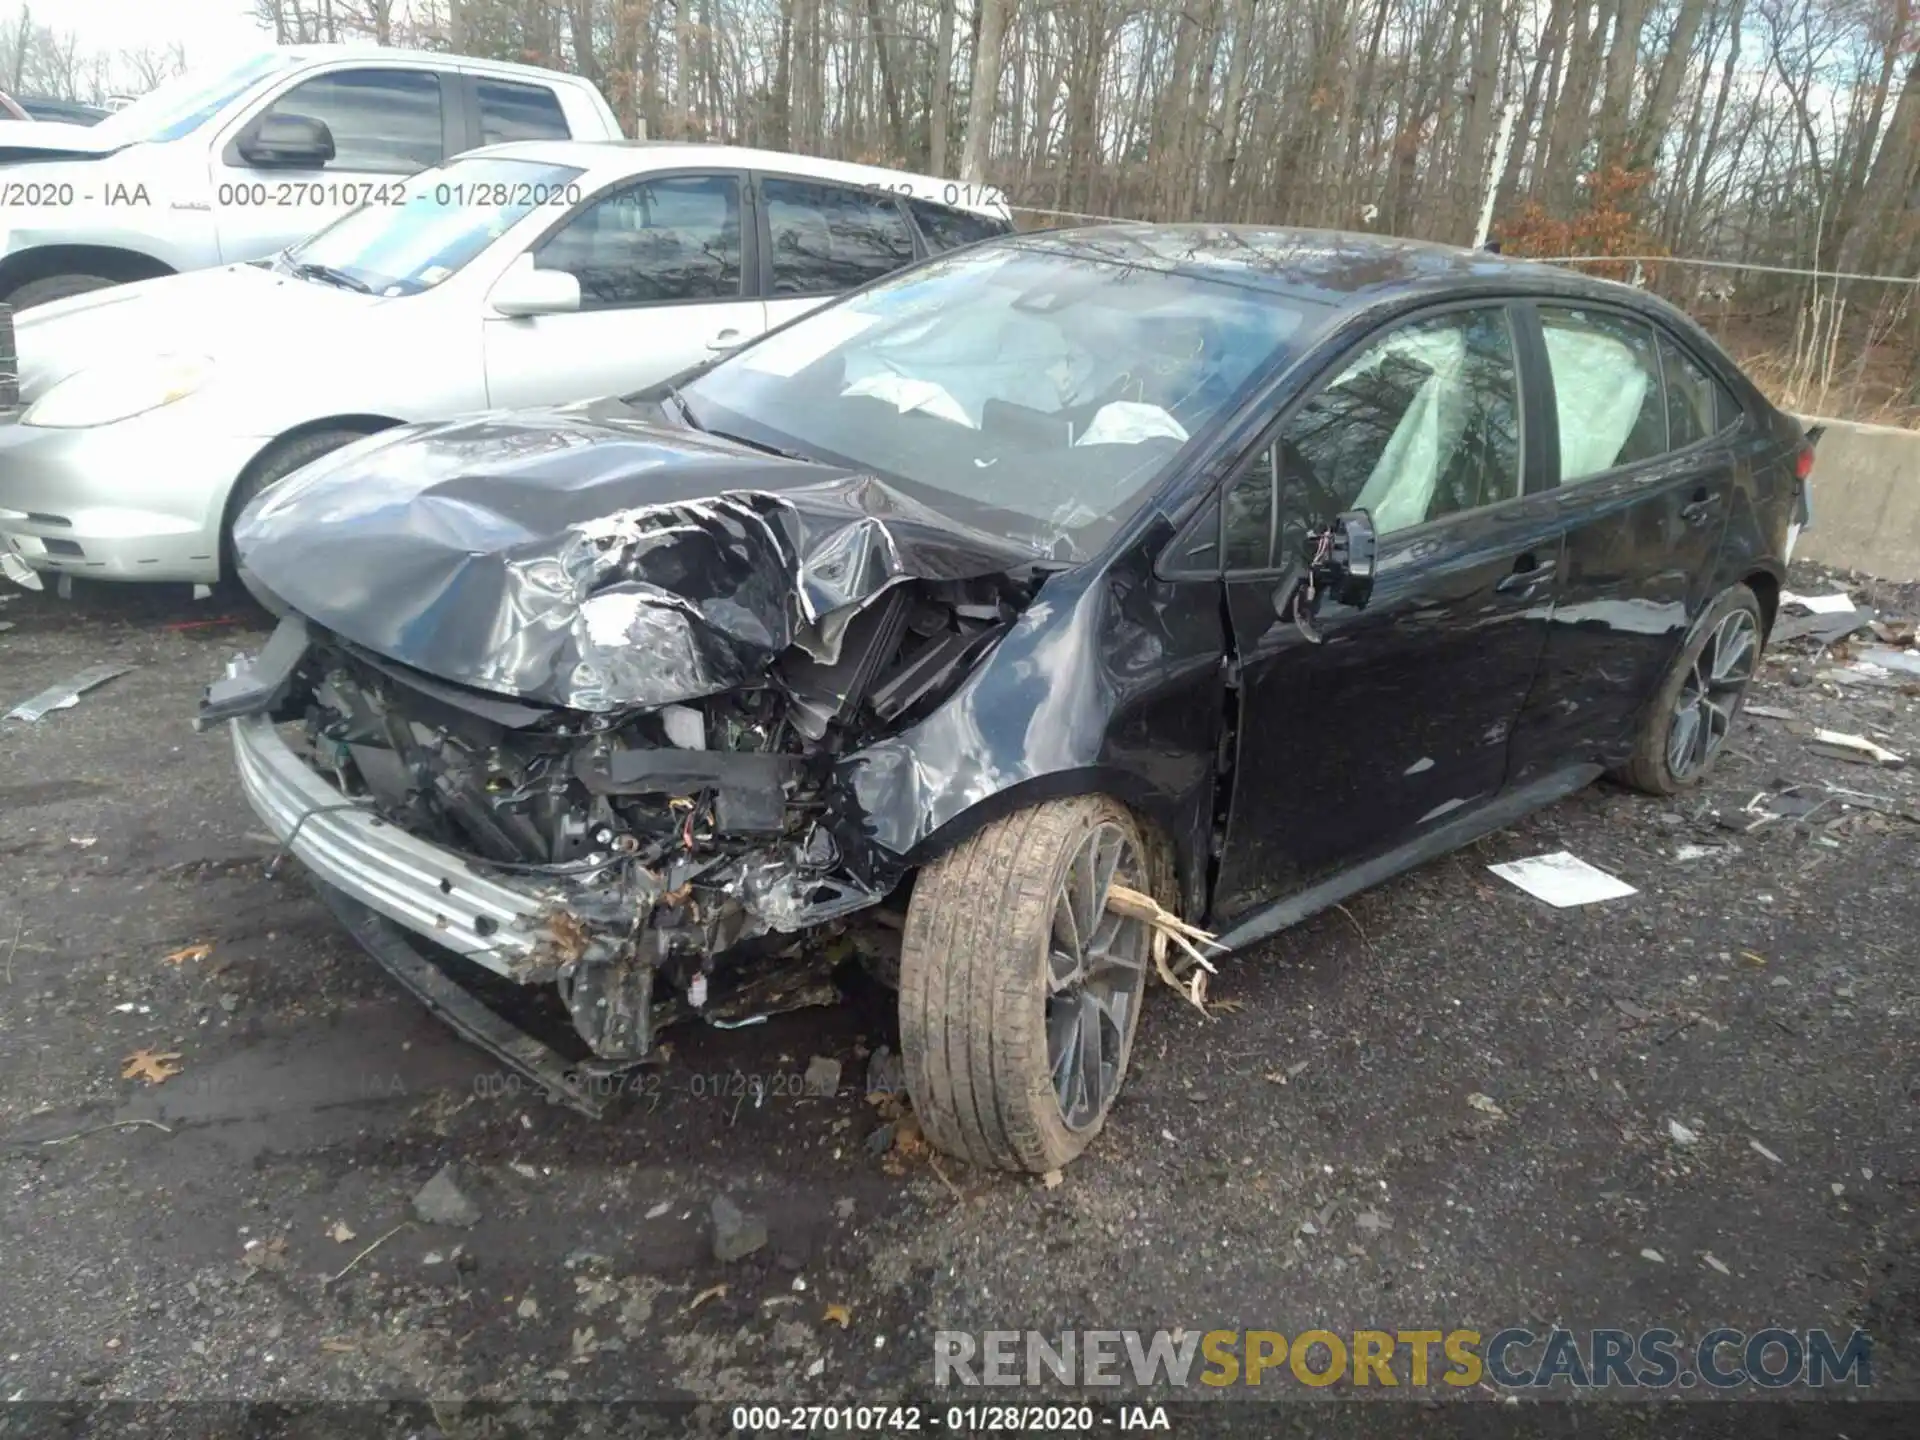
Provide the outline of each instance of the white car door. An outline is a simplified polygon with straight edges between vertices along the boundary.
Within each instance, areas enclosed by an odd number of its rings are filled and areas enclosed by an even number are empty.
[[[448,151],[441,75],[433,71],[389,66],[334,69],[299,81],[266,104],[215,150],[211,160],[212,199],[222,262],[230,263],[268,256],[314,232],[362,202],[399,205],[405,199],[404,180],[420,170],[440,164]],[[262,129],[273,118],[298,115],[325,124],[333,138],[334,156],[325,162],[257,163]]]
[[[590,199],[529,249],[535,269],[570,273],[579,283],[581,299],[578,312],[509,317],[489,313],[483,325],[489,403],[495,407],[556,403],[625,393],[657,382],[758,336],[766,328],[765,306],[751,295],[742,226],[742,176],[733,173],[677,172],[627,181]]]
[[[767,321],[769,328],[783,324],[837,296],[910,264],[915,257],[914,240],[896,196],[889,192],[795,176],[763,173],[757,177],[760,206],[765,217]]]

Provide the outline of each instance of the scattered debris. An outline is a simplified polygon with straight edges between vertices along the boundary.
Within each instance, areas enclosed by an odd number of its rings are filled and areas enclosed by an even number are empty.
[[[1785,1164],[1782,1159],[1757,1139],[1750,1139],[1750,1148],[1766,1159],[1776,1164]]]
[[[1855,763],[1871,763],[1897,769],[1906,763],[1903,757],[1862,736],[1824,729],[1817,729],[1813,732],[1811,750]]]
[[[1642,1258],[1654,1263],[1662,1264],[1666,1263],[1661,1253],[1653,1248],[1643,1248],[1640,1253]]]
[[[1817,615],[1847,613],[1857,608],[1850,595],[1844,591],[1820,596],[1804,596],[1792,591],[1782,591],[1779,597],[1780,608],[1800,608]]]
[[[516,1314],[518,1318],[529,1320],[535,1319],[539,1316],[540,1308],[535,1297],[528,1295],[521,1298],[516,1307]]]
[[[163,955],[163,962],[176,965],[189,961],[199,961],[208,958],[214,949],[213,943],[208,940],[187,945]]]
[[[1776,646],[1804,638],[1811,638],[1821,645],[1830,645],[1868,626],[1873,620],[1872,612],[1862,607],[1845,612],[1782,616],[1776,623],[1770,636],[1770,643]]]
[[[872,1054],[869,1060],[865,1084],[866,1094],[871,1102],[875,1096],[888,1096],[904,1093],[905,1089],[903,1060],[886,1045],[881,1045]]]
[[[1476,1092],[1467,1096],[1467,1102],[1470,1107],[1497,1119],[1506,1119],[1506,1113],[1499,1104],[1486,1094]]]
[[[830,1097],[836,1095],[840,1085],[842,1065],[837,1058],[823,1056],[815,1056],[810,1059],[803,1076],[803,1093],[808,1096]]]
[[[672,1205],[666,1201],[659,1201],[646,1212],[645,1218],[650,1220],[660,1218],[668,1213]]]
[[[1376,1234],[1393,1229],[1392,1219],[1370,1210],[1359,1213],[1355,1220],[1356,1227],[1365,1232]]]
[[[1218,971],[1197,946],[1216,944],[1213,933],[1190,924],[1159,904],[1151,895],[1115,884],[1108,891],[1108,908],[1120,914],[1145,921],[1153,931],[1152,951],[1157,973],[1162,981],[1181,994],[1204,1015],[1208,1013],[1206,1002],[1206,978]],[[1169,963],[1169,950],[1176,947],[1184,953],[1178,961]],[[1191,968],[1192,974],[1183,982],[1181,976]]]
[[[143,1015],[151,1014],[151,1006],[144,1004],[137,1004],[133,1002],[124,1002],[114,1006],[115,1013],[130,1014],[137,1013]]]
[[[178,1052],[159,1053],[144,1048],[137,1050],[123,1059],[122,1079],[142,1079],[152,1085],[158,1085],[181,1072],[181,1067],[173,1062],[181,1061],[182,1055]]]
[[[447,1163],[414,1196],[412,1204],[416,1216],[422,1223],[468,1228],[476,1224],[481,1217],[478,1205],[459,1188],[453,1163]]]
[[[174,1133],[171,1128],[157,1121],[141,1118],[129,1118],[96,1125],[65,1135],[32,1142],[21,1142],[19,1148],[40,1147],[44,1148],[64,1145],[103,1131],[128,1127],[142,1127],[155,1129],[170,1135]],[[1870,1179],[1871,1172],[1867,1172]]]
[[[686,1313],[690,1313],[698,1309],[709,1300],[725,1297],[729,1290],[729,1282],[720,1282],[701,1291],[695,1295],[686,1307]]]
[[[1695,1131],[1676,1120],[1670,1120],[1667,1128],[1674,1143],[1682,1147],[1690,1147],[1696,1143],[1699,1137]]]
[[[764,1220],[745,1212],[725,1195],[715,1195],[710,1206],[712,1229],[712,1252],[716,1261],[730,1263],[758,1250],[767,1243],[768,1233]]]
[[[249,1239],[243,1248],[242,1260],[250,1272],[266,1271],[278,1273],[287,1268],[286,1249],[286,1240],[282,1237],[277,1236],[265,1243],[258,1239]]]
[[[1740,712],[1745,716],[1786,721],[1796,718],[1795,712],[1783,708],[1761,704],[1745,704]]]
[[[1050,1190],[1058,1188],[1063,1182],[1063,1176],[1061,1170],[1053,1169],[1046,1172],[1040,1177],[1043,1187]]]
[[[1685,863],[1719,853],[1724,847],[1686,843],[1677,847],[1673,857],[1676,863]]]
[[[89,836],[69,836],[69,843],[83,849],[93,847],[97,842],[97,837]]]
[[[77,704],[82,695],[137,667],[129,664],[107,662],[88,667],[69,679],[20,702],[7,712],[5,718],[35,723],[52,711],[69,708]]]
[[[844,1330],[850,1327],[851,1319],[851,1311],[848,1305],[836,1303],[830,1303],[823,1308],[822,1323],[834,1323]]]
[[[1723,1276],[1731,1276],[1730,1268],[1709,1252],[1703,1252],[1702,1259],[1708,1266]]]
[[[336,1221],[327,1232],[330,1239],[339,1244],[347,1243],[357,1238],[356,1234],[344,1221]]]
[[[1637,894],[1636,888],[1564,850],[1487,866],[1490,871],[1537,898],[1557,908],[1567,908]]]

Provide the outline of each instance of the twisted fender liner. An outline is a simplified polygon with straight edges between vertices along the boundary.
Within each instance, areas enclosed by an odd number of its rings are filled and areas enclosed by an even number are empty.
[[[461,1036],[489,1053],[508,1067],[538,1084],[551,1102],[564,1104],[595,1120],[603,1117],[604,1101],[582,1090],[575,1067],[562,1054],[515,1026],[442,971],[418,947],[404,928],[317,877],[313,882],[323,901],[352,935],[382,967]]]

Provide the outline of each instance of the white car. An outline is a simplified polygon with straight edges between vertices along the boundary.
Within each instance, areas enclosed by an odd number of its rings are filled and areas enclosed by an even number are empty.
[[[0,296],[17,311],[109,285],[268,256],[318,230],[365,200],[392,195],[404,178],[483,144],[534,139],[619,140],[619,123],[599,91],[584,78],[534,66],[444,54],[346,45],[278,47],[223,69],[192,71],[172,79],[95,125],[0,121]]]
[[[332,448],[392,425],[482,410],[582,400],[632,391],[673,375],[912,261],[1011,230],[1005,202],[992,190],[882,169],[726,146],[523,142],[481,149],[411,179],[403,204],[365,206],[273,259],[115,287],[36,308],[16,319],[21,409],[0,420],[0,570],[35,587],[42,571],[110,579],[211,583],[226,573],[230,521],[253,495]]]

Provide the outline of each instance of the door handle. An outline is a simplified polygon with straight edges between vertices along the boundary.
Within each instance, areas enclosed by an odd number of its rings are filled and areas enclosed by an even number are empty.
[[[1695,491],[1690,501],[1681,507],[1680,514],[1683,520],[1690,525],[1696,525],[1704,521],[1717,509],[1720,498],[1719,492],[1711,492],[1704,489]]]
[[[708,341],[706,348],[712,351],[723,351],[738,347],[746,337],[736,328],[729,327],[721,330]]]
[[[1531,554],[1525,554],[1516,560],[1513,572],[1497,582],[1494,588],[1497,593],[1507,594],[1529,592],[1537,585],[1553,576],[1557,562],[1552,559],[1541,561]]]

